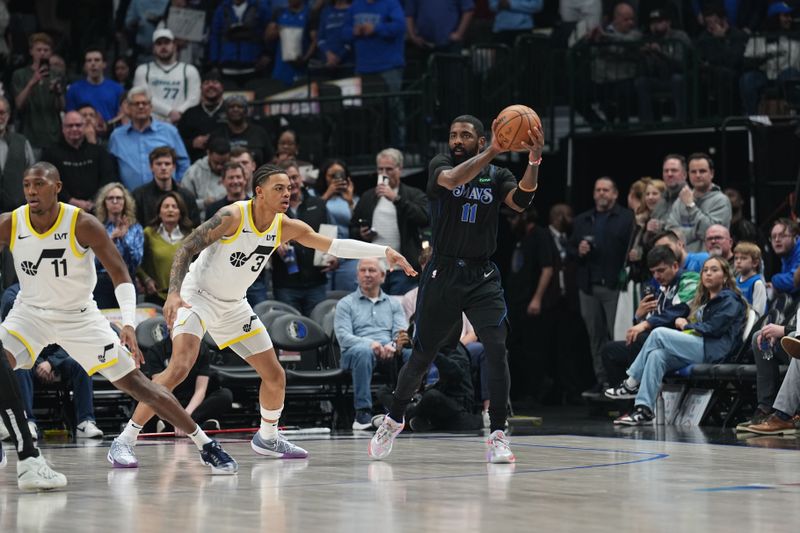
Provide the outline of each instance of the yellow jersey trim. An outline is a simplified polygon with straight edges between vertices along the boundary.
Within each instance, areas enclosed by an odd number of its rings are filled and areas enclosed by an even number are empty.
[[[224,237],[220,239],[220,243],[227,244],[234,242],[241,232],[244,226],[245,214],[243,206],[241,204],[237,204],[240,210],[240,222],[237,229],[234,234],[229,237]]]
[[[265,327],[262,327],[230,340],[223,344],[218,345],[218,349],[223,349],[227,347],[247,339],[256,335],[261,332],[266,332]]]
[[[120,358],[116,357],[111,360],[96,366],[87,371],[87,375],[91,376],[97,372],[117,364]]]
[[[33,227],[30,221],[29,205],[24,205],[24,218],[27,226],[33,235],[40,239],[44,239],[53,233],[60,225],[66,210],[63,203],[59,202],[59,213],[54,225],[44,233],[40,234]]]
[[[33,351],[32,348],[22,335],[15,331],[6,328],[6,331],[22,343],[25,347],[29,354],[31,360],[31,364],[28,368],[32,368],[35,363],[36,356]],[[0,356],[4,356],[2,353]]]
[[[261,237],[269,233],[274,228],[276,223],[279,219],[281,215],[280,213],[276,213],[275,217],[269,227],[263,232],[259,232],[254,221],[253,216],[253,208],[254,200],[251,199],[248,203],[248,208],[247,213],[250,224],[254,232],[257,236]]]
[[[282,230],[282,225],[284,214],[280,213],[278,213],[277,215],[276,213],[276,218],[280,217],[278,223],[278,225],[276,233],[276,247],[280,246],[281,242]]]
[[[76,233],[76,229],[77,219],[81,210],[80,208],[76,208],[73,213],[72,219],[70,225],[70,244],[73,254],[79,259],[84,257],[88,249],[81,253],[78,248],[77,238]]]
[[[9,249],[12,253],[14,248],[16,238],[17,224],[17,216],[18,214],[16,209],[12,214],[11,221],[11,234],[9,244]]]

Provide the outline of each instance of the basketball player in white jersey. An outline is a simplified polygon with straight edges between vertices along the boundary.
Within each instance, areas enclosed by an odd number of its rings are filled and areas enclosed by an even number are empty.
[[[146,378],[136,366],[142,362],[134,331],[136,294],[125,264],[102,224],[94,217],[73,206],[59,202],[57,198],[62,186],[57,169],[49,163],[39,162],[28,168],[23,176],[23,189],[27,204],[11,212],[0,215],[0,247],[9,246],[21,287],[12,309],[0,326],[0,340],[9,363],[16,368],[31,368],[43,347],[57,343],[91,375],[98,371],[118,388],[141,402],[149,403],[164,418],[187,433],[198,447],[203,463],[212,467],[212,473],[234,474],[239,466],[216,442],[208,438],[168,390]],[[107,271],[115,285],[115,294],[121,309],[123,328],[118,338],[106,318],[99,311],[92,295],[96,282],[95,255]],[[6,426],[15,430],[18,443],[26,438],[27,423],[12,411],[13,401],[5,391],[8,386],[0,371],[0,401],[4,416],[15,416]]]
[[[386,257],[391,268],[400,267],[410,276],[417,274],[404,257],[391,248],[348,239],[331,239],[315,232],[304,222],[284,216],[289,206],[291,183],[284,170],[269,164],[256,169],[253,178],[255,198],[227,205],[187,237],[175,256],[171,271],[169,293],[163,309],[167,324],[172,328],[173,352],[166,370],[152,379],[172,390],[184,380],[197,358],[202,337],[208,332],[220,348],[230,347],[257,371],[262,380],[259,392],[261,426],[250,443],[256,453],[270,457],[301,458],[308,456],[305,450],[287,441],[278,431],[278,423],[283,407],[285,388],[285,375],[264,326],[245,298],[246,290],[259,275],[275,248],[290,241],[343,258]],[[127,452],[114,458],[132,466],[138,464],[133,449],[140,429],[153,416],[153,408],[139,403],[130,422],[115,442],[121,443],[116,449]],[[199,253],[198,260],[190,262]]]
[[[152,97],[153,114],[156,119],[176,124],[186,110],[200,103],[201,89],[201,81],[200,76],[195,66],[186,63],[175,61],[176,51],[173,33],[168,29],[162,28],[156,30],[153,35],[153,49],[154,61],[142,64],[137,67],[134,76],[133,86],[147,86],[150,90]]]

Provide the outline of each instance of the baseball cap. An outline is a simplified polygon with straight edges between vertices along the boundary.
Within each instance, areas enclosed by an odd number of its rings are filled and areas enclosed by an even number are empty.
[[[662,20],[669,18],[665,11],[661,9],[654,9],[650,11],[650,12],[648,17],[649,21]]]
[[[152,41],[154,44],[158,39],[165,38],[171,41],[174,41],[174,36],[171,30],[167,28],[161,28],[154,31]]]
[[[793,11],[791,6],[784,2],[777,2],[770,5],[767,12],[767,16],[770,17],[775,16],[779,14],[792,13]]]
[[[216,68],[210,68],[203,73],[202,77],[202,81],[212,81],[210,80],[218,81],[222,82],[222,76],[220,71]]]

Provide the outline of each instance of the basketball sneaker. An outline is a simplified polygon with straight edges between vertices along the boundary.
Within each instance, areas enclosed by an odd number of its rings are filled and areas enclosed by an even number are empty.
[[[217,441],[213,440],[205,444],[200,452],[201,460],[205,465],[211,466],[212,474],[230,475],[238,473],[238,463],[225,451]]]
[[[491,433],[487,441],[487,461],[494,464],[503,463],[515,463],[515,457],[509,446],[509,441],[502,430],[496,430]]]
[[[18,485],[20,489],[24,491],[49,490],[61,488],[67,485],[67,479],[64,475],[53,470],[48,464],[41,454],[37,457],[30,457],[17,462]]]
[[[644,406],[636,406],[634,411],[630,413],[621,416],[614,420],[615,425],[637,426],[644,425],[652,425],[655,418],[655,416],[651,410]]]
[[[114,468],[138,468],[138,460],[134,452],[134,446],[124,441],[117,437],[112,442],[106,459],[112,464]]]
[[[604,391],[604,395],[608,398],[617,400],[630,399],[635,399],[638,393],[638,386],[633,388],[629,387],[624,380],[618,387],[612,388],[608,388]]]
[[[103,438],[103,432],[96,425],[95,421],[91,420],[86,420],[77,425],[77,437],[80,438],[90,438],[88,439]]]
[[[388,456],[391,452],[394,440],[404,428],[404,420],[401,422],[397,422],[387,415],[371,439],[368,449],[368,454],[371,459],[380,460]]]
[[[284,436],[279,433],[275,439],[264,439],[257,431],[251,441],[251,448],[257,453],[264,456],[289,459],[294,458],[307,458],[308,452],[302,448],[286,440]]]
[[[5,467],[7,463],[7,458],[3,449],[2,443],[0,441],[0,468]]]

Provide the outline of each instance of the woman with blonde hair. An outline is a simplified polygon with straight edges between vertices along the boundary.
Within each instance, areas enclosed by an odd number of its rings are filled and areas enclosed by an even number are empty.
[[[143,229],[136,219],[136,206],[135,201],[124,185],[118,182],[111,182],[100,189],[96,195],[95,206],[95,214],[98,219],[105,227],[108,234],[120,253],[133,280],[142,259],[144,242]],[[118,307],[113,284],[110,277],[100,262],[96,260],[95,264],[97,272],[97,283],[94,290],[94,297],[100,309]]]
[[[635,410],[616,419],[613,423],[631,426],[649,424],[654,418],[655,402],[665,374],[692,364],[720,362],[736,351],[742,342],[742,330],[748,311],[748,306],[737,286],[734,272],[725,259],[713,256],[704,262],[701,274],[701,282],[697,287],[688,318],[679,317],[674,320],[674,328],[660,327],[652,331],[627,373],[629,377],[617,387],[605,390],[605,396],[614,399],[635,399]]]

